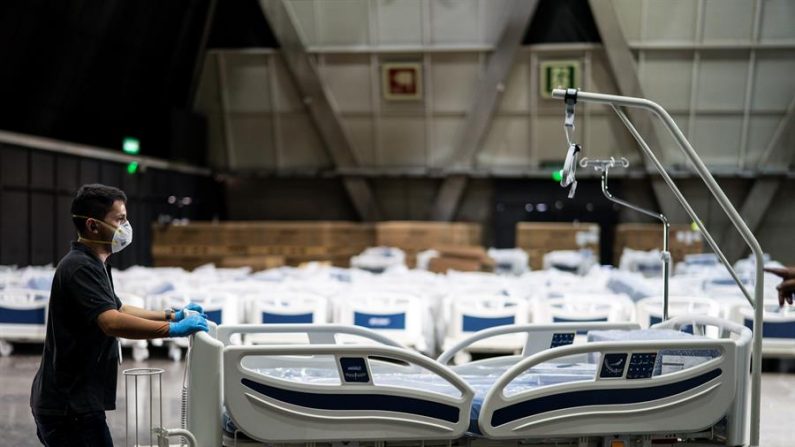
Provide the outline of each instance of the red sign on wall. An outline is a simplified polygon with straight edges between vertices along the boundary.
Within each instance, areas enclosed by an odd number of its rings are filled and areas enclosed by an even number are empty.
[[[422,73],[421,64],[417,63],[385,63],[382,67],[382,86],[384,98],[388,100],[418,100],[422,98]]]

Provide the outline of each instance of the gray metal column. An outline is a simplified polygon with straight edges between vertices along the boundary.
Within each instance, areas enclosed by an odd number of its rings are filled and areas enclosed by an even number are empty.
[[[757,172],[770,169],[770,160],[774,154],[779,157],[775,164],[775,170],[782,174],[786,174],[795,157],[795,151],[791,146],[777,151],[787,140],[788,136],[795,135],[795,98],[793,98],[785,115],[780,122],[757,165]],[[740,213],[752,232],[756,233],[763,221],[765,215],[784,180],[780,177],[769,177],[767,178],[760,178],[755,181],[740,209]],[[729,260],[735,260],[745,255],[747,248],[739,233],[735,231],[733,227],[728,226],[721,239],[721,243]],[[795,138],[790,137],[790,141],[795,140]]]
[[[634,58],[621,28],[612,0],[588,0],[610,66],[620,95],[636,97],[644,97],[638,76],[637,67]],[[659,209],[674,222],[678,220],[675,216],[683,215],[682,209],[671,197],[667,186],[662,179],[656,176],[649,177]],[[650,116],[647,112],[637,109],[628,109],[627,113],[640,133],[644,135],[652,148],[660,148],[660,141],[652,125]],[[651,163],[643,153],[640,148],[636,147],[645,166],[647,174],[655,172]]]
[[[456,140],[456,146],[446,166],[453,168],[470,168],[475,165],[477,153],[481,150],[483,141],[490,127],[492,119],[517,53],[521,45],[527,28],[538,4],[538,0],[514,0],[510,8],[503,28],[494,51],[489,57],[484,75],[476,82],[474,99]],[[467,176],[454,174],[445,179],[437,195],[431,214],[433,220],[450,221],[454,217],[467,183]]]
[[[320,76],[316,64],[311,55],[307,53],[294,18],[283,0],[259,0],[262,10],[281,46],[281,52],[288,71],[302,98],[334,164],[343,171],[347,168],[355,167],[359,164],[352,149],[351,143],[340,117]],[[363,178],[344,176],[343,181],[347,191],[361,219],[367,221],[376,221],[380,215],[374,195],[367,180]]]

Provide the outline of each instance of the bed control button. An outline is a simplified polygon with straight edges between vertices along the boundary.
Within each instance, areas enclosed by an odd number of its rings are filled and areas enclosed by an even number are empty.
[[[575,335],[574,333],[554,333],[552,337],[552,342],[551,340],[550,348],[555,348],[555,347],[571,345],[573,343]]]
[[[629,367],[627,373],[627,379],[639,379],[650,378],[652,377],[656,360],[656,353],[636,353],[631,356]]]

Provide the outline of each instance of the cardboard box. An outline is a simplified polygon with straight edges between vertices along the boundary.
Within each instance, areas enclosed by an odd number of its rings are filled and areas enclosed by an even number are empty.
[[[574,223],[518,222],[516,233],[516,246],[527,252],[531,269],[538,270],[543,269],[543,255],[551,251],[560,250],[577,250],[583,248],[592,250],[598,258],[599,252],[599,225],[595,223]]]
[[[482,229],[479,224],[471,223],[449,222],[413,221],[391,221],[375,224],[375,245],[382,246],[397,247],[405,252],[407,265],[413,268],[416,264],[416,254],[421,251],[440,247],[463,246],[482,246]]]
[[[475,259],[451,257],[437,257],[431,259],[429,263],[428,270],[435,273],[445,273],[449,270],[468,272],[477,271],[483,271],[483,265],[479,260]]]
[[[624,248],[647,251],[654,249],[662,250],[663,242],[663,230],[661,224],[628,223],[616,225],[613,253],[614,262],[617,266]],[[669,239],[669,248],[674,262],[681,262],[687,254],[703,253],[703,242],[700,232],[692,230],[689,224],[676,224],[670,226]]]
[[[316,261],[326,261],[341,266],[347,266],[351,257],[374,245],[375,229],[373,225],[350,222],[326,221],[283,221],[276,222],[268,221],[192,222],[186,225],[163,226],[157,224],[153,226],[153,257],[162,265],[195,266],[210,262],[218,264],[220,258],[233,258],[282,257],[287,265],[297,265],[301,263]]]
[[[192,270],[199,266],[211,263],[219,266],[223,258],[219,257],[193,256],[157,256],[153,258],[153,263],[155,267],[179,267],[188,270]]]

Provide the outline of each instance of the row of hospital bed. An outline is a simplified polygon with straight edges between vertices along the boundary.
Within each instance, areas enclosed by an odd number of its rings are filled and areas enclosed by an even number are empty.
[[[181,269],[135,267],[114,273],[117,294],[123,302],[150,309],[179,308],[192,301],[200,303],[215,324],[293,324],[332,323],[370,328],[426,355],[435,355],[480,330],[508,324],[587,322],[636,322],[645,328],[663,320],[659,278],[649,266],[660,260],[655,252],[626,252],[620,269],[596,266],[585,256],[582,261],[589,264],[587,274],[575,274],[570,268],[536,271],[517,276],[453,272],[443,275],[406,270],[375,274],[359,270],[311,266],[302,269],[282,268],[253,273],[246,269],[218,269],[208,265],[189,273]],[[713,255],[697,255],[677,266],[677,274],[671,278],[670,316],[694,313],[723,318],[751,328],[754,312]],[[52,268],[5,269],[0,270],[3,279],[0,295],[0,354],[10,355],[13,342],[42,342],[45,334],[46,311]],[[773,293],[766,302],[763,348],[767,356],[790,356],[795,354],[795,314],[789,306],[780,309]],[[122,345],[131,348],[134,360],[146,359],[149,346],[168,346],[170,357],[180,360],[187,345],[186,339],[142,341],[122,340]],[[466,361],[472,353],[512,353],[522,348],[516,337],[500,337],[463,349],[456,361]],[[745,259],[736,265],[738,272],[750,272],[753,266]],[[240,337],[250,344],[262,343],[264,336]],[[567,258],[567,267],[577,263],[567,254],[556,259]],[[765,289],[774,293],[775,277]]]

